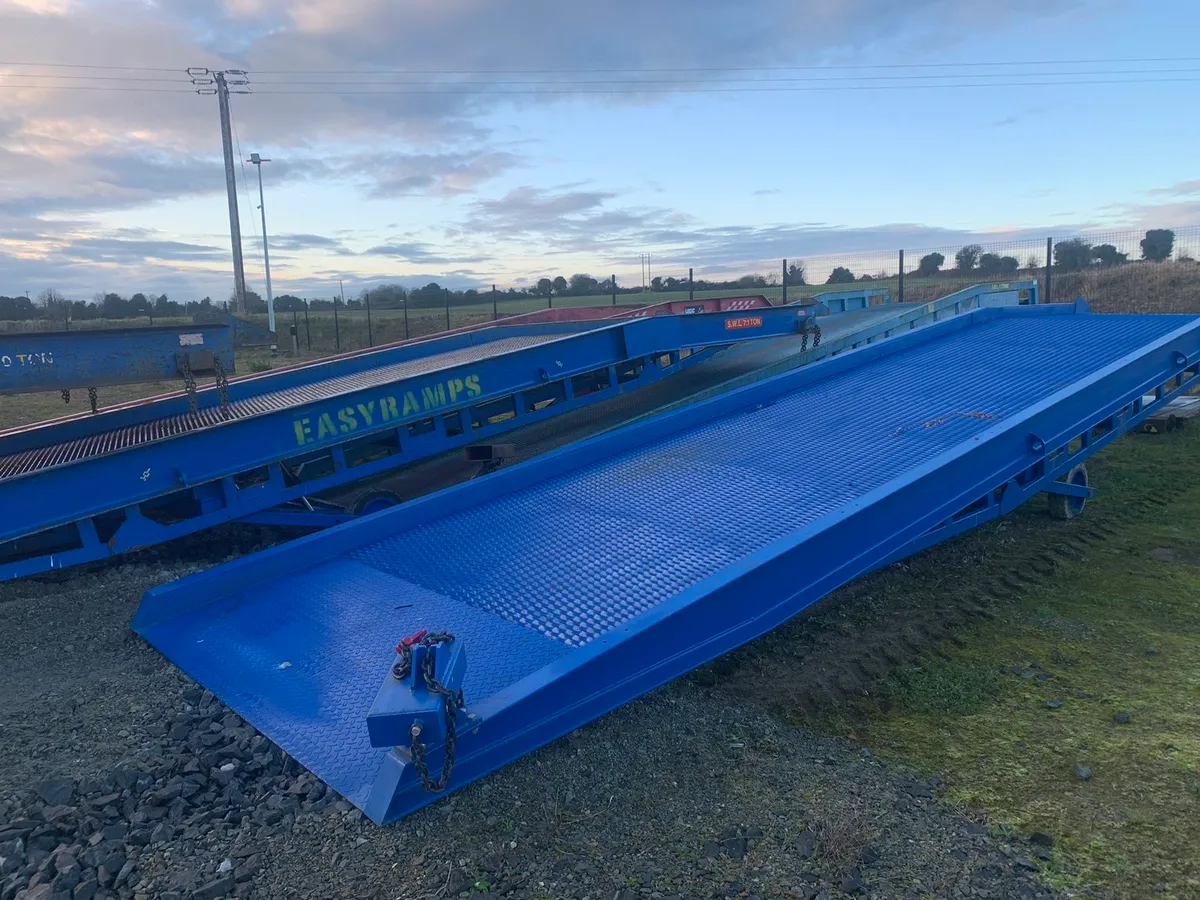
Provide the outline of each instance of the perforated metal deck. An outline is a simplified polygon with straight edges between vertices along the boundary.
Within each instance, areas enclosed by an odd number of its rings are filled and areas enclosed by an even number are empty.
[[[201,408],[194,414],[173,415],[100,433],[88,437],[0,457],[0,479],[15,477],[161,440],[205,428],[215,427],[303,404],[327,399],[366,388],[391,384],[400,380],[561,339],[563,334],[552,333],[504,338],[447,352],[377,367],[360,373],[325,379],[235,400],[229,404],[229,418],[223,417],[219,408]]]
[[[170,592],[146,600],[141,632],[167,655],[344,795],[362,806],[388,751],[370,747],[363,721],[400,637],[422,627],[447,628],[463,636],[468,649],[467,704],[477,704],[578,647],[591,651],[598,637],[821,518],[849,510],[867,494],[1190,321],[1187,317],[1065,316],[988,319],[801,387],[760,407],[732,413],[585,466],[414,524],[405,524],[403,507],[385,515],[391,533],[319,565],[211,599],[206,590],[191,591],[184,606],[172,610]]]
[[[459,600],[571,646],[579,646],[776,539],[798,529],[1168,330],[1167,322],[1081,316],[1044,320],[1035,331],[1019,320],[987,323],[953,340],[940,340],[858,370],[851,384],[839,377],[810,387],[763,410],[729,417],[657,444],[362,547],[349,556],[386,573]],[[827,463],[821,476],[787,474],[811,472],[814,459]],[[504,534],[504,541],[472,538]]]

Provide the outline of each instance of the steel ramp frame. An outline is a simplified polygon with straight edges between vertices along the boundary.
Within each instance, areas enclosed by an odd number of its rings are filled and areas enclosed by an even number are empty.
[[[200,392],[202,420],[188,424],[186,398],[168,397],[83,420],[76,418],[7,434],[0,443],[0,491],[0,502],[23,513],[0,523],[0,546],[8,550],[0,568],[0,581],[114,556],[258,513],[341,484],[352,482],[658,381],[700,361],[729,344],[796,333],[812,311],[781,307],[741,312],[492,328],[288,369],[229,384],[230,404],[247,404],[247,416],[227,422],[216,417],[211,392]],[[142,437],[162,421],[183,423],[181,433]],[[80,459],[56,465],[73,445],[98,448]],[[329,396],[305,396],[311,383],[339,385]],[[426,370],[381,377],[376,372],[424,366]],[[106,434],[133,435],[133,444],[122,448]],[[379,404],[372,422],[364,409]],[[26,458],[34,461],[24,473],[19,467]]]
[[[667,381],[661,379],[654,390],[639,391],[633,409],[606,411],[601,400],[600,419],[589,434],[575,437],[580,439],[634,422],[819,360],[838,353],[985,306],[1025,305],[1038,303],[1038,286],[1036,280],[974,285],[933,301],[917,304],[888,302],[886,291],[852,291],[818,295],[812,302],[786,304],[798,309],[803,305],[811,316],[820,316],[818,327],[812,330],[807,340],[791,341],[782,361],[776,348],[784,339],[747,342],[739,348],[723,351],[720,357],[697,360],[697,365]],[[355,517],[335,504],[324,504],[324,508],[307,508],[323,499],[312,496],[283,507],[277,507],[239,519],[245,523],[315,529],[339,525]],[[710,312],[719,304],[722,311],[750,309],[737,301],[753,302],[762,298],[726,298],[702,301]],[[701,382],[714,380],[700,373],[714,365],[728,373],[718,376],[715,384],[688,390],[693,378],[699,374]],[[663,316],[688,301],[672,301],[648,308]],[[840,299],[835,313],[820,298],[830,296]],[[387,473],[377,479],[380,488],[391,488]],[[670,399],[665,403],[653,395],[664,392]],[[553,444],[556,448],[570,442],[564,439]],[[432,485],[421,494],[437,489]],[[883,302],[871,302],[883,296]]]
[[[1200,381],[1200,318],[1181,316],[1094,316],[1079,304],[975,311],[568,447],[507,470],[148,591],[132,625],[136,630],[322,778],[329,777],[329,740],[364,740],[329,730],[324,715],[348,698],[321,694],[320,668],[332,666],[338,692],[357,678],[369,688],[339,713],[337,727],[368,731],[364,717],[394,658],[387,646],[363,647],[357,632],[338,645],[334,639],[349,613],[378,629],[369,612],[353,606],[353,595],[381,598],[387,610],[421,606],[405,620],[441,628],[457,600],[363,563],[361,554],[411,536],[432,535],[443,524],[577,480],[611,465],[653,465],[657,449],[728,422],[748,423],[808,389],[837,390],[836,380],[876,365],[904,366],[911,353],[942,353],[954,371],[954,348],[976,327],[1030,327],[1069,315],[1105,332],[1088,344],[1102,350],[1116,328],[1137,328],[1148,337],[1094,364],[1078,354],[1067,369],[1087,373],[1064,383],[1048,384],[1034,403],[1022,392],[1005,400],[1015,411],[994,420],[956,419],[949,434],[965,436],[922,459],[926,428],[914,422],[910,449],[920,461],[727,564],[580,644],[543,640],[524,646],[527,629],[499,619],[493,644],[466,636],[467,673],[515,659],[520,677],[487,695],[466,697],[450,790],[457,789],[690,669],[765,633],[850,580],[984,520],[975,516],[982,497],[999,501],[985,516],[998,515],[1038,492],[1074,491],[1057,480],[1074,465]],[[371,776],[333,784],[377,822],[390,821],[444,796],[426,791],[414,776],[407,748],[382,748],[354,762]],[[456,533],[456,545],[494,556],[495,534]],[[251,621],[246,647],[223,644],[220,636],[241,614]],[[292,606],[307,592],[306,616],[328,616],[324,621],[293,621]],[[290,678],[312,678],[308,688],[280,687]],[[570,591],[570,570],[548,574]],[[673,469],[655,466],[651,478],[671,479]],[[673,536],[665,530],[660,539],[675,553]],[[288,666],[273,664],[276,654],[290,654]],[[292,629],[310,628],[305,646]]]

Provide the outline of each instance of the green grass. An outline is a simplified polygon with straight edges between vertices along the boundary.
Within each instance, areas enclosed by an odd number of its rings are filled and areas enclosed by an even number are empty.
[[[1047,877],[1061,885],[1097,885],[1121,897],[1200,898],[1200,643],[1200,567],[1162,561],[1150,552],[1170,547],[1180,559],[1200,559],[1200,424],[1181,433],[1154,437],[1130,436],[1107,451],[1089,468],[1101,493],[1084,514],[1112,525],[1116,533],[1040,581],[990,621],[970,627],[927,664],[893,673],[885,681],[885,702],[862,702],[855,733],[879,752],[946,780],[949,799],[987,810],[994,820],[1021,834],[1039,830],[1052,834],[1058,843]],[[1016,538],[1032,551],[1055,541],[1055,525],[1048,522]],[[1022,680],[1011,670],[1037,663],[1050,680]],[[1076,763],[1093,769],[1090,781],[1075,776]],[[1131,724],[1115,724],[1116,713],[1129,713]],[[1166,496],[1166,506],[1143,502],[1152,496]],[[1044,706],[1049,699],[1062,702],[1056,710]],[[908,590],[929,588],[917,579]],[[996,574],[984,566],[980,578]]]
[[[992,668],[980,667],[968,660],[943,661],[935,657],[918,666],[902,668],[890,675],[884,689],[894,702],[909,711],[922,714],[960,716],[976,712],[1001,691],[1003,684],[1000,673]]]

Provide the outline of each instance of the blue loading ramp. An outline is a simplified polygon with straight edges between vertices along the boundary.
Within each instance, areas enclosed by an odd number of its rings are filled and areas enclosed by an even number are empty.
[[[454,738],[454,765],[445,790],[453,790],[781,623],[834,589],[888,562],[1002,514],[1040,492],[1060,494],[1077,510],[1091,490],[1079,463],[1200,380],[1200,319],[1184,316],[1097,316],[1078,305],[977,310],[563,449],[532,461],[148,592],[134,621],[135,630],[377,822],[391,821],[444,795],[418,778],[413,754],[424,755],[430,779],[437,782],[449,734]],[[396,678],[397,644],[425,629],[454,636],[445,644],[406,648],[412,664]]]
[[[471,443],[656,383],[713,355],[727,345],[807,331],[810,310],[778,307],[748,312],[669,316],[614,322],[601,321],[494,327],[354,354],[247,377],[216,387],[125,404],[94,416],[63,419],[0,433],[0,507],[19,512],[0,521],[0,581],[114,556],[230,521],[237,521]]]

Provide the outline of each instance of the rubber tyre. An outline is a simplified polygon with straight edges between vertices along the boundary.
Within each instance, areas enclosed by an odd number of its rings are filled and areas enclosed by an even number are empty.
[[[1083,513],[1087,502],[1086,498],[1071,497],[1059,494],[1048,494],[1049,514],[1056,519],[1065,520],[1074,519]],[[1071,469],[1064,480],[1070,483],[1086,487],[1089,483],[1087,470],[1085,465],[1081,463]]]
[[[368,515],[398,505],[403,502],[403,498],[394,492],[386,490],[373,490],[364,493],[355,498],[347,509],[352,515],[359,516]]]

